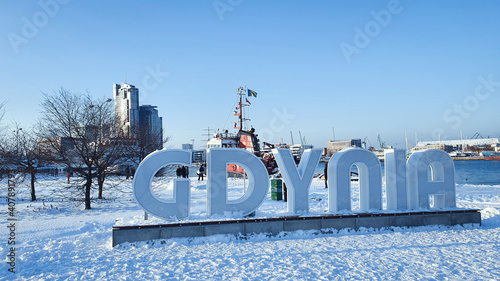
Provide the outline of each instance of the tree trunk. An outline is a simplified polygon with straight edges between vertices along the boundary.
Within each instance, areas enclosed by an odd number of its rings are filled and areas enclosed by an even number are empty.
[[[91,178],[90,180],[88,176],[86,181],[85,188],[85,210],[87,210],[91,209],[90,195],[91,185]]]
[[[104,173],[100,173],[98,177],[98,186],[99,190],[98,199],[103,199],[103,194],[102,196],[103,190],[103,184],[105,180],[105,176]]]
[[[86,177],[85,190],[85,210],[90,210],[91,208],[91,203],[90,198],[92,182],[92,172],[91,167],[89,167],[87,173]]]
[[[36,201],[37,199],[36,200],[35,188],[36,174],[34,170],[35,169],[30,169],[31,183],[31,201]]]

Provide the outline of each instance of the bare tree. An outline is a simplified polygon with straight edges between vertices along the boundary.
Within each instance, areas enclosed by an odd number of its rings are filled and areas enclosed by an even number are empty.
[[[1,171],[3,171],[3,167],[5,163],[5,158],[7,151],[6,144],[7,142],[5,137],[3,133],[4,129],[2,126],[1,122],[3,118],[5,111],[5,102],[1,102],[0,105],[0,178],[3,176]]]
[[[142,126],[137,129],[137,148],[133,156],[133,162],[138,165],[146,156],[155,151],[163,148],[164,144],[169,141],[169,137],[163,137],[163,131],[156,131],[146,126]]]
[[[96,169],[96,176],[98,184],[98,199],[103,199],[103,188],[104,182],[109,173],[108,168],[124,160],[123,152],[124,148],[119,143],[113,142],[111,137],[116,134],[116,127],[114,123],[114,116],[109,103],[113,100],[108,98],[104,102],[89,105],[89,109],[95,126],[93,129],[94,134],[92,137],[96,145],[100,150],[93,164]]]
[[[123,152],[124,158],[121,164],[124,166],[133,166],[137,167],[146,156],[155,151],[163,148],[166,143],[170,140],[170,137],[164,137],[163,131],[159,129],[155,129],[151,128],[151,124],[143,123],[136,127],[132,128],[132,137],[126,137],[121,135],[115,140],[123,144]]]
[[[37,201],[35,184],[36,182],[36,177],[40,167],[45,163],[43,156],[38,148],[36,133],[31,129],[21,128],[19,124],[15,123],[14,135],[11,139],[8,157],[10,163],[16,166],[22,174],[30,176],[30,185],[31,201]]]
[[[42,109],[42,115],[40,126],[44,141],[58,154],[59,159],[75,172],[79,176],[83,178],[85,182],[83,186],[85,209],[91,209],[91,191],[93,179],[100,177],[100,182],[104,182],[104,172],[108,166],[121,157],[120,147],[109,143],[115,127],[112,111],[106,100],[93,100],[89,93],[82,95],[62,88],[51,94],[44,94],[44,99],[41,105]],[[71,145],[63,148],[63,139]],[[102,199],[102,188],[100,195]]]

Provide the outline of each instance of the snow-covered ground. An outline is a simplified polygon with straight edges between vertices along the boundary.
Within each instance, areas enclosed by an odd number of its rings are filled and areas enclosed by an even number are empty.
[[[122,244],[111,248],[111,231],[113,224],[123,225],[139,223],[165,223],[165,221],[151,217],[147,222],[143,220],[144,213],[131,197],[131,181],[113,178],[107,181],[114,187],[104,192],[105,200],[92,202],[92,210],[83,211],[83,206],[58,197],[51,190],[60,190],[66,179],[47,177],[37,182],[38,197],[47,201],[29,202],[29,192],[26,182],[17,186],[18,194],[16,208],[16,273],[9,272],[10,265],[3,261],[0,266],[0,279],[57,280],[95,280],[99,279],[126,280],[270,280],[322,280],[343,279],[412,280],[418,279],[433,280],[463,280],[500,279],[500,185],[457,185],[457,207],[481,209],[483,226],[430,227],[347,230],[343,230],[333,234],[320,234],[314,231],[302,231],[283,233],[276,237],[268,237],[262,234],[243,238],[226,235],[188,239],[174,239]],[[0,214],[0,255],[5,258],[9,250],[6,196],[7,182],[4,178],[0,183]],[[192,219],[205,219],[205,208],[206,182],[199,182],[192,177]],[[314,179],[310,193],[311,213],[322,213],[327,207],[327,194],[322,180]],[[258,210],[256,216],[282,215],[286,213],[286,202],[267,199]],[[234,198],[242,194],[242,180],[229,179],[230,196]],[[165,187],[167,196],[171,188],[168,183],[158,182],[159,188]],[[359,200],[354,196],[354,208],[359,207]],[[356,194],[356,183],[352,187]]]

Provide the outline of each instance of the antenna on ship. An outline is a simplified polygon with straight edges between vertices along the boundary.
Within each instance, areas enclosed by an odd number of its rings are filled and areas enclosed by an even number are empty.
[[[212,134],[211,131],[212,131],[209,126],[207,129],[203,129],[203,131],[207,131],[207,133],[202,134],[202,136],[206,136],[207,138],[207,144],[209,140],[210,142],[210,138]]]

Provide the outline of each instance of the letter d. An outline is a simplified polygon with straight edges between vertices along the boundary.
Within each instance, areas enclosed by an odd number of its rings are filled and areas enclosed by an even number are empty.
[[[226,212],[232,213],[241,211],[243,215],[247,215],[255,211],[263,202],[269,188],[269,182],[267,170],[262,161],[247,150],[239,149],[213,149],[209,150],[207,157],[207,213],[209,216],[214,215],[222,215]],[[249,184],[246,193],[240,198],[236,200],[228,200],[227,195],[227,164],[236,164],[242,167],[247,174],[249,179]]]

